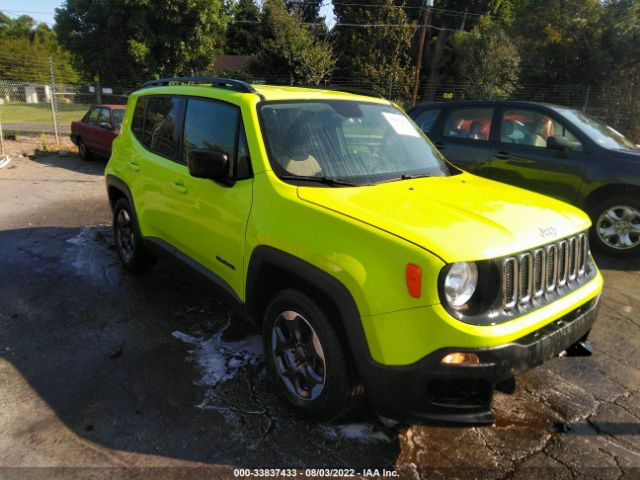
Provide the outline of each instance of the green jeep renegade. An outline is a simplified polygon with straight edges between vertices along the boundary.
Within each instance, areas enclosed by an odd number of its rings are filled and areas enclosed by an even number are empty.
[[[130,96],[122,128],[105,173],[114,219],[115,244],[124,267],[134,273],[149,268],[160,254],[176,257],[227,292],[250,320],[263,330],[265,361],[277,389],[296,410],[317,418],[334,419],[347,414],[366,397],[380,415],[415,420],[481,423],[492,422],[490,405],[494,390],[511,384],[515,374],[561,354],[588,355],[588,335],[596,317],[602,280],[588,248],[589,217],[570,205],[533,193],[474,176],[449,165],[414,123],[390,101],[361,92],[255,85],[219,78],[178,78],[153,81]]]

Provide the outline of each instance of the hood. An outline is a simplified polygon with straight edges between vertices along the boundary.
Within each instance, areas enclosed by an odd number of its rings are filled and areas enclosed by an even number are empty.
[[[353,218],[395,235],[422,247],[448,262],[479,260],[499,257],[536,247],[587,229],[591,225],[588,216],[573,206],[538,194],[464,173],[449,177],[433,177],[391,182],[372,186],[333,188],[298,187],[298,197],[303,200]]]

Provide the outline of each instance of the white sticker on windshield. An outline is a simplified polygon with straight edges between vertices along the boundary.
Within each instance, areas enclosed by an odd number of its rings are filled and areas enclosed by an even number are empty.
[[[420,136],[416,129],[406,117],[400,114],[390,113],[386,112],[382,112],[382,114],[397,134],[402,135],[408,136],[419,137]]]

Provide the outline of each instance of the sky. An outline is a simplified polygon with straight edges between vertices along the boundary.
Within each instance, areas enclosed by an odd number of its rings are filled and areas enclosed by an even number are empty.
[[[32,17],[38,21],[47,23],[51,25],[54,23],[54,9],[62,5],[63,0],[0,0],[0,10],[8,13],[12,17],[16,17],[24,14]],[[329,2],[321,7],[321,15],[326,16],[329,27],[332,27],[335,22],[332,3]]]

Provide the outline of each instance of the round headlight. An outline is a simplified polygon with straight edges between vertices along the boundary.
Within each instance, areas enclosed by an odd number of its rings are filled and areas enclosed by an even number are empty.
[[[472,297],[476,289],[478,281],[478,270],[475,263],[465,262],[453,264],[446,275],[444,283],[444,291],[446,299],[450,306],[454,308],[459,308],[465,305]]]

